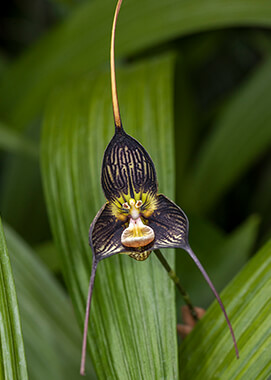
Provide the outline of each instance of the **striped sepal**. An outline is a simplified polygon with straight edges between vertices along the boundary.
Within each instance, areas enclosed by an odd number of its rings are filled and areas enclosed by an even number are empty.
[[[160,193],[157,197],[157,202],[156,209],[148,220],[148,225],[154,230],[155,234],[155,241],[152,249],[169,248],[183,248],[187,247],[188,243],[188,220],[186,216],[182,210],[173,202]]]
[[[89,243],[92,249],[93,253],[98,261],[118,253],[127,251],[121,243],[121,235],[124,229],[121,222],[113,215],[111,211],[112,205],[106,203],[101,209],[96,216],[93,221],[90,227],[89,234]]]
[[[157,191],[157,183],[155,169],[152,161],[149,155],[140,143],[128,135],[122,130],[116,132],[106,149],[104,156],[101,181],[103,190],[107,199],[112,200],[125,196],[125,199],[135,198],[135,194],[149,192],[155,194]]]

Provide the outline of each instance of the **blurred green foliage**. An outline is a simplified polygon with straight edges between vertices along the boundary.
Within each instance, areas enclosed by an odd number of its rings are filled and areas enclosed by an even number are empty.
[[[253,253],[266,243],[271,234],[271,109],[270,105],[271,93],[271,3],[266,0],[124,0],[116,33],[117,78],[123,122],[127,132],[143,143],[154,159],[161,191],[173,198],[184,209],[190,220],[190,242],[220,292],[248,261],[249,263],[225,293],[225,303],[236,328],[244,357],[238,377],[245,379],[252,367],[253,378],[265,379],[271,373],[270,364],[263,354],[261,362],[252,352],[267,352],[271,344],[260,335],[271,330],[270,323],[264,317],[270,310],[270,274],[256,276],[267,271],[270,246],[250,261]],[[6,238],[14,274],[25,344],[27,365],[30,378],[75,379],[79,367],[80,335],[67,297],[70,293],[80,328],[82,324],[91,258],[87,240],[89,224],[104,201],[99,184],[102,154],[113,133],[113,117],[111,112],[109,72],[109,40],[115,0],[74,1],[56,0],[33,2],[8,2],[0,17],[2,26],[0,60],[0,208],[2,219],[11,227],[6,227]],[[117,379],[178,378],[177,347],[175,324],[182,302],[178,294],[174,301],[174,289],[154,258],[145,263],[135,263],[126,257],[115,257],[101,264],[98,274],[91,317],[93,322],[89,336],[91,356],[98,377]],[[185,344],[181,343],[179,376],[183,379],[194,379],[189,362],[198,364],[203,356],[206,362],[193,374],[208,379],[223,373],[232,346],[228,336],[224,349],[214,351],[223,365],[216,367],[209,361],[207,344],[217,346],[227,332],[219,311],[213,306]],[[177,272],[196,304],[207,308],[213,298],[199,273],[184,252],[178,250],[175,254]],[[246,344],[245,333],[260,321],[265,326]],[[244,312],[238,318],[238,311],[243,308],[254,317],[249,322]],[[229,378],[234,378],[237,369],[232,365]],[[255,305],[248,294],[254,294],[258,301]],[[96,378],[90,367],[87,378]],[[174,254],[168,251],[168,258],[173,264]],[[143,290],[135,292],[135,283]],[[255,270],[255,284],[250,282]],[[211,328],[209,342],[205,338]]]

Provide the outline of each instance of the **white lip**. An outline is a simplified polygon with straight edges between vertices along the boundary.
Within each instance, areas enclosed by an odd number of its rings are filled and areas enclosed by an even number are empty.
[[[124,230],[121,236],[121,242],[124,246],[137,248],[135,247],[143,247],[149,244],[154,240],[155,236],[154,232],[152,228],[148,226],[143,224],[140,217],[135,218],[137,219],[130,218],[129,226]]]

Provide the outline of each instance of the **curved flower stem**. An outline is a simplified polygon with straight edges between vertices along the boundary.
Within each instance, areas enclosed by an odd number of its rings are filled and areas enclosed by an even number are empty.
[[[170,266],[162,253],[158,248],[157,250],[153,250],[159,260],[162,264],[168,273],[169,276],[173,281],[183,298],[188,307],[193,318],[196,322],[199,320],[195,309],[192,303],[188,294],[182,286],[180,282],[179,278],[176,273]]]
[[[113,112],[114,116],[115,126],[117,130],[123,129],[122,128],[121,118],[120,114],[116,83],[115,66],[115,37],[116,25],[119,12],[122,2],[122,0],[118,0],[118,2],[115,11],[112,28],[111,39],[110,60],[111,81],[112,97]]]

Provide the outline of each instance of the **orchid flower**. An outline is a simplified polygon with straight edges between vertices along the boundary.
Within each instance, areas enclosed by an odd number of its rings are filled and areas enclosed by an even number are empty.
[[[220,297],[206,272],[189,245],[188,238],[189,223],[187,217],[181,208],[163,194],[158,194],[158,189],[156,173],[152,159],[143,146],[136,140],[125,132],[122,125],[119,108],[115,75],[115,62],[114,51],[116,23],[122,0],[118,0],[113,22],[111,41],[111,52],[110,56],[112,99],[115,125],[115,133],[105,151],[102,165],[101,184],[107,201],[97,214],[90,226],[89,235],[89,242],[93,255],[93,262],[88,295],[85,322],[80,373],[84,375],[88,323],[95,276],[98,262],[113,255],[120,254],[125,254],[138,261],[145,261],[152,252],[164,248],[181,248],[187,251],[198,267],[206,280],[218,301],[227,321],[233,340],[237,357],[239,356],[236,341],[233,330]],[[161,252],[158,252],[160,261],[164,260],[161,256]]]

